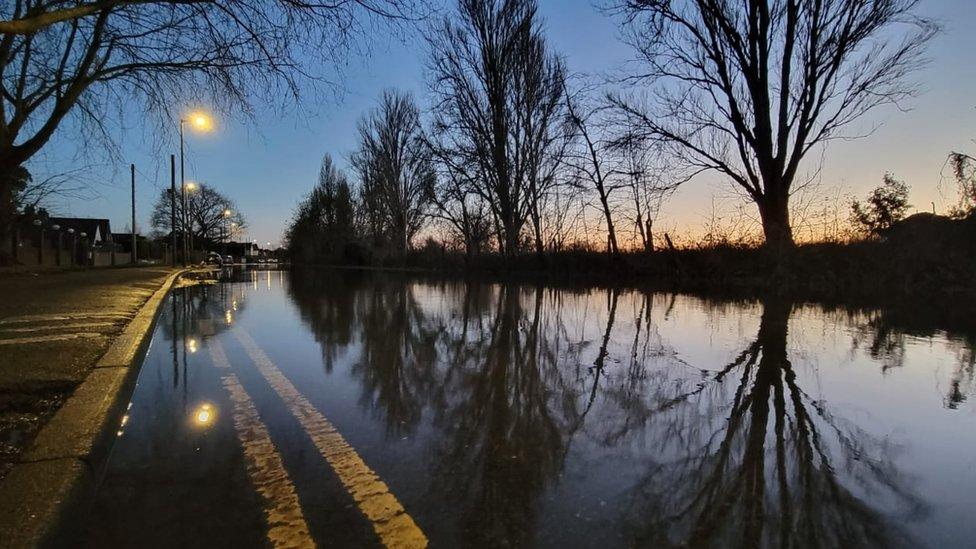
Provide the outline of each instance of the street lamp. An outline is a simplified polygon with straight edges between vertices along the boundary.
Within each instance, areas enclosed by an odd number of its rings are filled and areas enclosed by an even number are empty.
[[[71,264],[74,265],[78,258],[78,238],[75,234],[75,229],[68,229],[68,234],[71,235]]]
[[[42,220],[38,219],[34,219],[32,224],[39,229],[39,243],[37,253],[38,251],[37,259],[39,268],[43,266],[43,258],[44,236],[44,231],[43,224]]]
[[[84,254],[84,262],[86,267],[89,266],[90,256],[90,244],[88,238],[87,232],[80,232],[79,235],[82,239],[82,243]],[[135,241],[133,241],[133,246],[135,246]]]
[[[61,227],[57,224],[53,224],[51,228],[55,231],[57,240],[56,253],[56,266],[61,266],[62,235],[60,231]]]
[[[228,208],[223,211],[223,218],[222,229],[223,235],[222,239],[223,243],[223,255],[226,255],[227,251],[227,226],[228,220],[231,216],[233,212]]]
[[[192,111],[185,116],[180,118],[179,122],[180,144],[180,174],[183,211],[182,221],[183,229],[183,265],[187,266],[187,258],[189,249],[187,237],[187,223],[188,219],[186,209],[186,193],[187,189],[185,177],[185,160],[184,127],[188,121],[192,128],[200,132],[210,132],[213,128],[213,121],[211,116],[202,111]]]
[[[182,197],[183,221],[182,219],[183,228],[184,250],[184,266],[186,263],[186,257],[188,257],[188,252],[193,248],[192,237],[192,223],[188,209],[188,203],[187,194],[193,192],[199,188],[198,184],[192,181],[185,181],[182,185],[181,193]]]

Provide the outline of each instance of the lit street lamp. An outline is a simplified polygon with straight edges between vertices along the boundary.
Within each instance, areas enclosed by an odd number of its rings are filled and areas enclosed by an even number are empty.
[[[186,209],[186,192],[194,189],[188,188],[185,178],[185,161],[184,128],[185,124],[189,122],[193,128],[200,132],[208,132],[212,130],[213,126],[212,118],[207,114],[201,111],[194,111],[179,120],[180,144],[180,169],[181,191],[181,200],[183,208],[183,214],[181,219],[183,231],[183,265],[186,267],[190,244],[188,240],[187,229],[188,216]]]
[[[227,255],[227,239],[228,235],[227,226],[228,220],[233,212],[229,209],[225,209],[223,213],[223,221],[222,225],[223,239],[222,237],[223,245],[223,255]]]
[[[37,258],[38,266],[43,267],[43,257],[44,237],[44,233],[43,222],[39,219],[34,219],[32,223],[39,229],[39,243],[37,252],[38,252]]]
[[[55,231],[57,240],[56,253],[56,266],[61,266],[62,235],[60,231],[60,225],[54,224],[51,228]]]
[[[72,238],[71,259],[71,263],[73,266],[76,262],[77,254],[77,237],[73,228],[68,228],[67,232]]]
[[[89,266],[90,256],[91,255],[89,242],[87,232],[82,232],[78,234],[82,239],[82,244],[84,255],[84,264],[87,268]],[[135,246],[135,241],[133,241],[133,246]]]

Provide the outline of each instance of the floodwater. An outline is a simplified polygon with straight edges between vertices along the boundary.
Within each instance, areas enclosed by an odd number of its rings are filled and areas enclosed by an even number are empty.
[[[976,540],[976,398],[976,342],[971,311],[916,308],[858,309],[766,300],[728,300],[621,289],[560,287],[421,278],[400,274],[328,270],[315,272],[243,271],[227,282],[178,290],[167,301],[87,523],[87,546],[404,546],[563,547],[768,546],[824,547],[893,546],[972,547]]]

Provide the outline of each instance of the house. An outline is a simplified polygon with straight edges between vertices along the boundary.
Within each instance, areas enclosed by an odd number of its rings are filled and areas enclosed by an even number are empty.
[[[116,247],[116,251],[122,253],[131,253],[132,247],[132,235],[129,233],[114,233],[112,236],[112,240]],[[148,247],[148,239],[141,235],[136,235],[136,241],[140,252]]]
[[[219,249],[223,249],[227,255],[231,255],[237,258],[253,258],[258,256],[259,250],[256,243],[242,242],[228,242],[224,248],[217,248]]]
[[[47,225],[50,227],[57,225],[61,231],[74,230],[75,234],[86,233],[92,246],[97,247],[107,247],[113,244],[113,236],[111,230],[109,219],[85,218],[53,217],[49,217]]]

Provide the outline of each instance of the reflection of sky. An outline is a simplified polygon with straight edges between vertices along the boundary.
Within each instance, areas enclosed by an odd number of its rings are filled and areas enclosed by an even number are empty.
[[[322,154],[329,151],[342,164],[355,146],[357,117],[373,105],[384,87],[395,86],[415,93],[426,107],[424,76],[426,47],[421,36],[410,33],[401,40],[379,30],[370,36],[371,56],[351,59],[339,78],[345,90],[338,98],[328,94],[321,100],[310,98],[306,106],[312,112],[275,114],[259,104],[256,114],[256,127],[224,120],[216,134],[188,137],[188,178],[204,181],[233,197],[250,222],[247,239],[276,242],[298,199],[315,183]],[[905,114],[888,107],[859,128],[866,131],[875,123],[885,124],[866,140],[834,143],[826,156],[822,180],[826,187],[842,185],[860,195],[879,183],[884,172],[891,171],[912,185],[912,202],[919,210],[930,210],[933,200],[942,212],[945,204],[939,194],[939,172],[949,150],[973,151],[972,139],[976,136],[976,112],[972,94],[976,79],[970,56],[976,45],[969,23],[976,18],[976,3],[965,0],[944,0],[920,3],[921,12],[946,24],[946,33],[935,41],[930,53],[932,65],[920,75],[925,94],[907,106],[915,109]],[[136,162],[139,171],[138,220],[147,224],[151,205],[161,188],[169,187],[168,151],[156,152],[146,144],[156,141],[150,129],[142,128],[140,112],[132,110],[125,122],[129,130],[122,142],[120,166],[97,168],[92,175],[102,196],[96,200],[59,204],[57,213],[111,218],[115,230],[122,230],[129,218],[127,162]],[[554,47],[564,55],[572,72],[594,73],[611,69],[631,58],[630,50],[616,40],[617,30],[611,21],[592,7],[593,2],[582,0],[541,0],[540,9]],[[695,230],[710,207],[709,194],[728,195],[728,188],[715,174],[701,178],[718,185],[689,185],[668,204],[659,226]],[[75,157],[76,134],[66,131],[56,136],[43,158],[31,168],[38,173],[63,171],[84,161]],[[949,182],[946,189],[954,199],[954,186]]]

